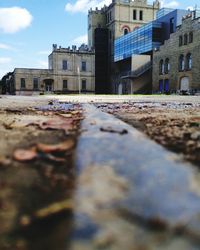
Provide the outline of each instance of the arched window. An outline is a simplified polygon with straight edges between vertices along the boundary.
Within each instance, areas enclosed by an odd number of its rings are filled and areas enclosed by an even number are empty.
[[[179,36],[179,46],[182,46],[183,44],[183,37],[181,36]]]
[[[125,25],[122,27],[123,34],[126,35],[127,34],[131,31],[129,26]]]
[[[188,41],[188,35],[186,33],[184,36],[184,45],[187,45]]]
[[[165,61],[164,70],[166,74],[168,74],[170,70],[170,65],[168,57]]]
[[[182,55],[180,55],[179,60],[179,71],[183,71],[185,67],[185,65],[184,56]]]
[[[192,57],[191,53],[188,53],[186,57],[186,66],[187,70],[191,70],[192,68]]]
[[[159,67],[159,73],[160,75],[164,74],[164,61],[162,60],[160,60]]]
[[[124,31],[124,35],[128,34],[129,32],[127,28],[125,28]]]
[[[192,43],[193,41],[193,32],[190,32],[189,35],[189,43]]]

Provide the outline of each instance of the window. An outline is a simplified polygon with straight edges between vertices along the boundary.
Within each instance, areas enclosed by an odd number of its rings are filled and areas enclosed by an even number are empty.
[[[63,70],[67,70],[68,68],[67,60],[63,60]]]
[[[33,78],[33,89],[37,90],[39,87],[39,79],[37,78]]]
[[[163,80],[159,80],[159,92],[161,92],[162,94],[163,90]]]
[[[86,80],[84,78],[82,81],[82,90],[85,91],[86,89]]]
[[[184,56],[182,55],[180,55],[179,60],[179,71],[183,71],[185,67]]]
[[[109,12],[108,13],[107,22],[109,23],[112,19],[112,15],[111,11]]]
[[[25,78],[21,78],[20,81],[21,89],[25,89],[26,87],[25,82]]]
[[[166,74],[168,74],[170,70],[170,65],[168,57],[165,61],[165,63],[164,70]]]
[[[186,33],[184,36],[184,45],[187,45],[188,41],[188,35]]]
[[[182,46],[183,44],[183,37],[181,36],[179,36],[179,46]]]
[[[135,10],[133,10],[133,20],[137,20],[137,11]]]
[[[170,22],[170,33],[174,33],[174,22],[175,22],[173,17],[172,19],[171,17]]]
[[[160,75],[164,74],[164,63],[162,59],[159,64],[159,73]]]
[[[139,19],[142,20],[143,20],[143,12],[144,11],[140,10],[139,15]]]
[[[193,41],[193,32],[190,32],[189,35],[189,43],[192,43]]]
[[[82,71],[86,71],[86,61],[82,61],[81,68]]]
[[[63,89],[67,89],[68,87],[68,81],[67,80],[63,80]]]
[[[188,53],[186,57],[186,68],[187,70],[191,70],[192,68],[192,57],[191,53]]]
[[[169,79],[165,79],[164,82],[164,89],[165,93],[168,92],[169,92]]]
[[[128,34],[128,29],[126,27],[124,30],[124,35]]]

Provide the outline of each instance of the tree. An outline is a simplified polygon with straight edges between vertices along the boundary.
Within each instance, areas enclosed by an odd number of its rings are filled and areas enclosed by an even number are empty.
[[[14,72],[9,72],[5,74],[2,78],[0,82],[1,87],[2,91],[2,94],[10,93],[12,92],[11,85],[11,80],[13,73]]]

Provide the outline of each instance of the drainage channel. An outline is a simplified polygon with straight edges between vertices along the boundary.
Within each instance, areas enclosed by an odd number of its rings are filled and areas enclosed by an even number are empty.
[[[195,167],[188,163],[184,162],[182,158],[168,151],[132,127],[109,114],[104,113],[91,105],[85,104],[85,118],[82,123],[82,131],[76,150],[77,187],[75,191],[75,202],[74,217],[76,222],[71,245],[71,249],[110,249],[118,250],[125,249],[169,249],[173,250],[184,249],[199,249],[200,239],[199,215],[200,209],[200,176]]]

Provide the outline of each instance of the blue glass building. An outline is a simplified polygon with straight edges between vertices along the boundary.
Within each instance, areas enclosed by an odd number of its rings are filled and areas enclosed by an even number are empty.
[[[161,38],[162,27],[162,23],[160,22],[151,22],[147,24],[130,33],[115,40],[115,49],[114,62],[119,61],[130,57],[134,54],[143,54],[153,50],[155,48],[159,47],[162,41]]]
[[[174,9],[168,8],[163,8],[159,10],[158,10],[156,14],[156,19],[158,19],[164,16],[173,11],[174,11]]]
[[[158,13],[159,18],[123,36],[122,36],[115,40],[114,49],[114,61],[117,62],[124,59],[129,58],[133,55],[144,54],[150,54],[154,49],[159,48],[160,45],[164,43],[165,40],[169,39],[171,33],[175,32],[177,26],[181,25],[182,19],[183,16],[188,14],[190,12],[186,10],[173,10],[163,8]]]

